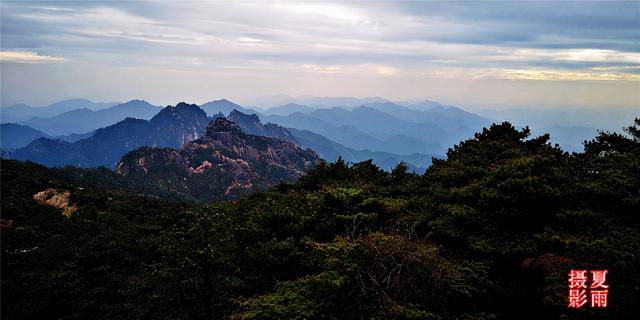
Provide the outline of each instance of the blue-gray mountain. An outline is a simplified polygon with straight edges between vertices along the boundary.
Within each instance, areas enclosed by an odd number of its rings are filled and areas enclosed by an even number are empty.
[[[128,117],[132,118],[148,120],[160,111],[159,107],[152,105],[145,101],[139,100],[134,100],[120,104],[107,108],[95,111],[86,108],[69,111],[55,116],[46,118],[35,117],[21,123],[55,136],[58,135],[65,135],[73,133],[81,133],[90,132],[116,123]]]
[[[99,110],[111,107],[120,103],[118,102],[105,103],[103,102],[95,102],[85,99],[68,99],[53,103],[47,106],[38,107],[34,107],[24,104],[18,104],[5,107],[4,105],[0,110],[0,117],[3,123],[8,122],[26,121],[34,117],[52,117],[69,111],[81,109]]]
[[[225,115],[229,115],[233,110],[236,110],[246,114],[253,114],[258,112],[249,108],[246,108],[225,99],[221,99],[205,103],[199,106],[211,117],[221,113]]]
[[[54,137],[46,133],[28,126],[14,123],[2,123],[0,126],[0,136],[1,140],[0,147],[3,151],[9,151],[15,149],[24,147],[34,140],[41,137],[58,139],[69,142],[74,142],[91,136],[95,132],[89,132],[85,134],[75,134],[62,135]]]
[[[341,108],[319,109],[304,114],[298,112],[284,116],[272,115],[260,117],[265,121],[272,122],[282,126],[315,132],[346,146],[358,150],[379,151],[406,155],[415,153],[432,154],[444,154],[448,146],[462,139],[470,136],[477,130],[490,123],[490,121],[471,114],[461,115],[450,117],[435,111],[420,111],[390,103],[380,103],[369,106],[361,106],[351,110]]]
[[[257,115],[248,115],[235,110],[229,114],[227,118],[238,124],[244,131],[251,134],[274,137],[295,142],[304,149],[308,148],[316,151],[319,156],[325,160],[330,161],[335,161],[338,157],[342,157],[345,161],[353,163],[372,159],[375,164],[386,170],[390,170],[402,161],[408,164],[410,171],[423,172],[430,163],[435,154],[419,154],[401,155],[384,152],[378,152],[366,150],[355,150],[333,141],[319,134],[305,130],[299,130],[292,128],[286,128],[270,123],[263,125]]]
[[[181,103],[174,107],[170,106],[163,109],[149,120],[128,118],[116,124],[97,130],[91,137],[71,143],[56,139],[44,138],[36,139],[28,145],[11,153],[11,157],[20,160],[29,160],[49,166],[57,166],[72,165],[82,167],[106,166],[113,169],[117,162],[125,153],[143,146],[178,148],[182,144],[200,137],[205,131],[209,119],[203,110],[196,105]]]
[[[348,162],[355,163],[372,159],[373,163],[385,170],[389,171],[393,168],[400,162],[404,162],[408,167],[408,171],[422,174],[431,163],[433,158],[439,156],[432,154],[423,154],[399,155],[386,152],[363,150],[354,150],[336,142],[332,141],[321,135],[310,131],[288,128],[295,140],[301,147],[313,149],[325,160],[332,162],[338,159],[339,157]]]
[[[26,145],[32,141],[38,138],[43,137],[52,138],[48,134],[30,127],[18,124],[12,123],[2,123],[0,126],[0,146],[3,150],[20,148]]]
[[[264,111],[264,114],[269,115],[273,115],[286,116],[295,113],[310,113],[317,109],[306,105],[302,105],[293,103],[288,104],[276,107],[270,108]]]
[[[306,97],[304,101],[316,103],[315,107],[297,104],[290,104],[259,112],[257,108],[243,107],[225,99],[211,101],[200,106],[211,117],[220,113],[229,115],[234,109],[246,114],[256,114],[263,120],[286,127],[314,132],[354,150],[366,150],[384,152],[402,155],[420,154],[443,154],[446,150],[446,146],[470,135],[489,121],[456,108],[445,108],[436,103],[425,102],[404,107],[379,98],[356,99],[352,98],[328,98]],[[48,118],[35,118],[22,123],[53,136],[65,134],[89,132],[115,123],[127,117],[148,119],[158,110],[143,101],[132,101],[107,109],[94,112],[90,110],[76,110]],[[345,108],[352,108],[358,104],[367,104],[354,109],[334,108],[324,108],[331,103],[347,105]]]

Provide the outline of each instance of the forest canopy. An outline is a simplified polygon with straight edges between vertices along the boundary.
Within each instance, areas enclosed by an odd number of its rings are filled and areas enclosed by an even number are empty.
[[[2,216],[2,319],[142,319],[631,319],[640,314],[640,146],[640,118],[622,134],[603,132],[585,144],[585,152],[570,154],[549,143],[549,136],[531,137],[528,127],[520,130],[509,123],[494,124],[448,150],[445,159],[436,159],[423,175],[408,172],[403,162],[387,173],[369,161],[350,164],[340,159],[332,163],[322,162],[295,182],[288,182],[229,201],[198,204],[170,194],[159,194],[140,181],[125,181],[107,169],[48,168],[28,162],[1,160]],[[575,310],[567,308],[567,273],[574,269],[609,269],[609,307],[604,309],[583,308]],[[69,191],[73,212],[65,216],[61,209],[34,201],[33,195],[49,188]]]

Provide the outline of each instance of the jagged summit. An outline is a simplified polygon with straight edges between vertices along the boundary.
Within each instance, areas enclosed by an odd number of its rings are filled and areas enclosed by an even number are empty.
[[[225,116],[222,112],[218,112],[220,113],[215,114],[210,118],[214,119],[221,118],[225,118]]]
[[[191,104],[184,102],[179,102],[174,108],[178,109],[189,108],[200,108],[195,104]]]
[[[254,114],[246,114],[240,111],[233,109],[227,118],[228,119],[234,122],[246,133],[254,135],[273,137],[285,140],[294,141],[294,139],[290,132],[285,128],[271,123],[262,124],[258,115]]]
[[[234,122],[225,118],[217,118],[214,120],[210,121],[207,127],[206,131],[205,136],[210,137],[214,137],[216,133],[226,132],[239,133],[244,134],[239,126]]]
[[[241,112],[236,109],[235,109],[230,112],[228,119],[234,122],[238,123],[242,122],[253,123],[260,123],[260,120],[257,114],[246,114]]]
[[[198,106],[194,104],[189,104],[184,102],[180,102],[175,106],[168,106],[164,108],[155,116],[150,121],[157,121],[162,119],[173,118],[189,118],[193,117],[202,119],[207,117],[206,113]]]

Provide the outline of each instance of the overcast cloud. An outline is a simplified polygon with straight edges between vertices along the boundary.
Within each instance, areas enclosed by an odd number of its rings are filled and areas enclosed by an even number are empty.
[[[180,100],[199,102],[220,98],[248,101],[262,95],[276,94],[336,96],[380,96],[392,99],[429,98],[467,106],[568,105],[615,107],[640,106],[640,2],[354,2],[210,2],[206,1],[130,2],[3,2],[1,22],[2,48],[2,105],[20,102],[40,104],[63,98],[82,97],[107,101],[141,98],[160,104],[172,104]]]

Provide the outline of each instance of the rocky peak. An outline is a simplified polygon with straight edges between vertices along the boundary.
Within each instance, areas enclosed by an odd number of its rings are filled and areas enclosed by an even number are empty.
[[[235,123],[225,118],[217,118],[217,119],[210,121],[207,127],[206,131],[205,136],[212,137],[217,133],[224,132],[238,133],[242,133],[241,128]]]
[[[209,121],[204,137],[183,144],[180,149],[140,148],[126,154],[116,166],[116,173],[123,175],[136,176],[162,189],[177,190],[185,195],[201,201],[210,201],[219,197],[234,197],[257,187],[265,187],[278,183],[283,180],[294,180],[320,160],[313,151],[301,149],[293,142],[271,137],[255,135],[246,131],[238,124],[223,117]]]
[[[207,119],[207,115],[201,108],[194,104],[188,104],[184,102],[180,102],[175,106],[168,106],[164,108],[155,116],[151,120],[152,122],[165,121],[175,119]]]
[[[260,120],[259,116],[255,114],[246,114],[237,110],[233,110],[226,119],[228,119],[236,123],[242,130],[244,132],[248,134],[261,136],[272,137],[285,140],[294,141],[293,137],[289,131],[286,128],[270,123],[263,125]]]
[[[214,120],[220,118],[225,118],[225,116],[222,112],[218,112],[218,113],[212,116],[211,118]]]
[[[45,190],[37,193],[33,195],[33,199],[40,203],[54,207],[63,210],[63,214],[69,218],[77,209],[77,205],[70,202],[70,191],[50,188]]]
[[[236,123],[241,124],[249,124],[253,125],[260,124],[260,120],[258,116],[255,114],[250,114],[252,115],[242,113],[235,109],[229,113],[228,119]]]

